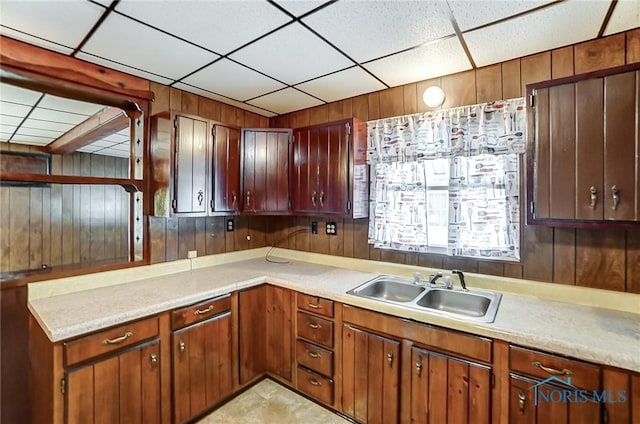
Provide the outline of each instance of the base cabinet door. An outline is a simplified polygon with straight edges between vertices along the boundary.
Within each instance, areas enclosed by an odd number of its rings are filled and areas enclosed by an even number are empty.
[[[344,325],[342,334],[343,352],[343,375],[342,404],[343,412],[360,422],[373,423],[394,423],[399,421],[399,380],[400,358],[400,343],[394,340],[379,336],[353,327],[348,325]]]
[[[411,367],[411,390],[409,395],[411,403],[411,423],[461,423],[490,424],[491,396],[491,369],[487,366],[475,363],[412,346],[411,353],[411,363],[406,365]]]
[[[197,415],[232,393],[233,389],[232,364],[232,332],[231,313],[227,312],[207,320],[174,332],[172,336],[173,356],[174,423],[182,423]]]
[[[70,424],[103,423],[161,423],[160,386],[160,341],[157,340],[129,349],[110,357],[75,368],[67,369],[65,373],[66,413],[65,421]]]

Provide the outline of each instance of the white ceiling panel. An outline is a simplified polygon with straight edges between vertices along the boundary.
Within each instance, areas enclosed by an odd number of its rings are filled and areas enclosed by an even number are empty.
[[[513,15],[519,14],[543,5],[551,3],[556,0],[486,0],[482,1],[474,0],[449,0],[448,2],[461,31],[465,31],[470,29],[506,18]]]
[[[126,73],[166,85],[171,84],[174,80],[137,69],[89,54],[80,52],[75,56],[79,59]]]
[[[465,40],[477,66],[483,66],[555,48],[580,42],[596,37],[608,8],[610,2],[602,1],[592,1],[571,0],[556,4],[540,11],[464,34]]]
[[[318,7],[327,2],[326,0],[317,0],[313,1],[309,0],[277,0],[274,2],[282,7],[295,16],[298,17]]]
[[[116,10],[184,39],[224,55],[291,20],[287,15],[266,2],[249,1],[245,0],[225,1],[183,1],[179,2],[166,0],[154,1],[152,7],[148,1],[123,0],[117,5]]]
[[[104,105],[95,104],[91,103],[59,97],[47,94],[38,105],[38,108],[44,108],[80,114],[90,116],[94,114],[105,107]]]
[[[108,156],[120,157],[125,158],[129,157],[129,152],[127,151],[112,149],[103,149],[95,152],[94,154],[96,154]]]
[[[2,13],[1,24],[6,27],[75,49],[104,12],[103,8],[84,0],[46,1],[3,0],[1,5]]]
[[[0,85],[0,99],[3,101],[22,104],[27,105],[34,105],[41,96],[41,94],[37,92],[19,87],[8,84],[2,83]]]
[[[605,35],[613,34],[640,26],[640,0],[618,0],[612,15],[605,31]]]
[[[119,142],[114,142],[108,141],[104,139],[102,139],[93,142],[89,145],[98,149],[103,149],[101,148],[111,147],[117,144],[119,144]]]
[[[35,136],[19,135],[17,134],[12,137],[11,142],[13,142],[24,144],[35,145],[43,146],[49,144],[55,138],[47,137],[39,137]]]
[[[29,112],[32,108],[31,106],[15,103],[8,102],[4,100],[0,102],[0,114],[21,117],[25,117]]]
[[[111,13],[82,49],[82,51],[146,71],[167,77],[177,79],[214,60],[219,56],[168,35],[120,15]]]
[[[63,132],[65,132],[72,128],[75,125],[65,123],[46,121],[35,119],[29,117],[23,124],[24,127],[29,128],[48,130]]]
[[[2,122],[0,122],[0,133],[10,134],[8,135],[10,135],[14,133],[17,127],[18,126],[8,125],[7,125]]]
[[[14,133],[10,133],[0,132],[0,142],[8,142],[11,137],[13,134]]]
[[[16,127],[22,122],[23,118],[24,117],[6,115],[4,114],[0,114],[0,124],[9,126]]]
[[[418,0],[406,1],[381,1],[377,0],[364,3],[356,1],[341,1],[307,17],[302,20],[355,60],[361,62],[370,60],[449,35],[453,34],[454,30],[449,19],[446,3],[442,0],[422,1]]]
[[[384,89],[385,86],[359,67],[355,67],[306,82],[296,86],[302,90],[327,102],[330,102],[379,90]]]
[[[190,76],[183,80],[185,83],[232,98],[242,101],[262,95],[285,87],[285,85],[274,80],[233,62],[227,59],[223,59]]]
[[[183,83],[176,83],[173,87],[195,94],[233,106],[264,116],[269,117],[276,116],[276,114],[267,110],[262,109],[249,104],[233,100],[223,96]]]
[[[370,62],[364,65],[369,70],[391,86],[395,86],[471,69],[471,65],[457,37],[452,37],[422,47]]]
[[[0,34],[21,41],[40,47],[53,51],[64,54],[69,55],[73,52],[73,49],[68,47],[45,40],[28,34],[13,30],[9,28],[4,26],[0,26]]]
[[[40,108],[37,108],[31,113],[30,118],[48,121],[58,122],[72,124],[78,124],[82,122],[87,119],[87,116],[73,113]]]
[[[256,106],[271,110],[279,114],[287,113],[293,111],[320,105],[322,102],[310,96],[292,88],[288,88],[252,100],[248,102]]]
[[[37,129],[29,128],[22,125],[16,134],[28,136],[34,136],[54,139],[59,137],[64,132],[42,129]]]
[[[112,134],[108,136],[102,139],[102,140],[107,141],[112,143],[110,144],[119,144],[129,140],[129,137],[120,135],[118,134]]]
[[[293,84],[308,80],[315,77],[352,66],[352,62],[299,24],[294,23],[234,53],[231,58],[288,84]]]

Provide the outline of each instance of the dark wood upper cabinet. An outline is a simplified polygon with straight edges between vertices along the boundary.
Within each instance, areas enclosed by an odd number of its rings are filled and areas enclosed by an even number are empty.
[[[289,214],[289,183],[288,178],[290,153],[289,148],[292,136],[292,130],[286,129],[242,128],[242,183],[243,187],[242,198],[242,213],[247,214]]]
[[[208,201],[207,186],[208,165],[209,125],[207,120],[196,119],[184,116],[177,116],[174,121],[175,131],[175,167],[172,206],[175,214],[206,214]]]
[[[334,215],[359,218],[368,216],[368,168],[365,161],[366,155],[366,130],[364,122],[354,119],[350,119],[326,124],[294,129],[294,137],[290,178],[292,187],[292,211],[297,214]]]
[[[240,208],[241,198],[240,175],[240,129],[218,125],[214,125],[212,129],[214,150],[213,151],[213,169],[211,182],[213,187],[212,192],[213,196],[210,202],[210,212],[225,212],[237,213]]]
[[[640,132],[638,127],[640,118],[640,65],[636,64],[581,76],[533,84],[527,88],[530,99],[528,109],[530,142],[527,154],[527,186],[528,223],[556,226],[582,227],[615,226],[635,226],[640,219],[640,161],[637,153],[640,149]]]

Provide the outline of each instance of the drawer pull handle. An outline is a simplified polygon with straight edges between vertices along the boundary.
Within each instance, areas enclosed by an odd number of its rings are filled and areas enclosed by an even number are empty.
[[[311,196],[311,201],[313,206],[316,207],[316,202],[317,192],[314,191]]]
[[[320,309],[321,307],[320,305],[309,302],[307,303],[308,307],[315,309]]]
[[[181,354],[184,353],[185,349],[185,345],[184,341],[180,340],[179,343],[179,350]]]
[[[522,390],[521,390],[518,395],[519,412],[522,414],[526,413],[525,412],[525,409],[526,393]]]
[[[116,339],[107,339],[103,340],[102,344],[105,345],[117,344],[120,343],[133,336],[133,333],[129,331],[130,332],[126,332],[123,336],[115,338]]]
[[[321,355],[319,353],[307,350],[307,354],[312,358],[316,359],[321,357]]]
[[[311,322],[307,322],[307,326],[312,329],[319,329],[323,327],[319,324]]]
[[[571,376],[572,372],[566,368],[562,370],[559,370],[552,368],[547,367],[543,365],[538,361],[536,361],[531,364],[535,367],[542,370],[550,374],[555,375],[562,375]]]
[[[152,353],[150,356],[152,367],[154,368],[156,367],[158,362],[157,355],[158,354]]]
[[[194,311],[194,315],[202,315],[206,314],[210,312],[215,308],[213,307],[215,306],[211,305],[205,309],[200,310],[196,310]]]
[[[307,378],[307,379],[310,384],[314,386],[321,386],[321,383],[318,381],[310,377]]]

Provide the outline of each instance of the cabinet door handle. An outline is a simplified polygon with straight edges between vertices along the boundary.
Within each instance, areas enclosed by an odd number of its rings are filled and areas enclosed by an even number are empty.
[[[247,191],[246,196],[246,203],[248,207],[250,204],[251,197],[250,192],[251,191]]]
[[[595,186],[591,186],[590,189],[590,208],[594,210],[597,202],[597,188],[596,190]]]
[[[307,350],[307,353],[309,357],[316,359],[321,357],[321,355],[319,353]]]
[[[311,196],[311,201],[314,207],[316,206],[316,202],[317,192],[314,191]]]
[[[155,368],[157,365],[158,361],[157,354],[153,353],[150,355],[150,359],[152,367]]]
[[[421,375],[422,366],[421,359],[419,359],[415,364],[417,377]]]
[[[619,190],[618,190],[616,185],[611,186],[612,196],[612,210],[616,211],[620,200]]]
[[[319,329],[323,327],[319,324],[311,322],[307,322],[307,326],[310,328],[315,329]]]
[[[180,340],[179,343],[179,350],[181,354],[184,353],[185,349],[185,345],[184,341]]]
[[[118,337],[114,339],[108,339],[103,340],[102,344],[105,345],[117,344],[120,343],[133,336],[133,333],[129,331],[130,332],[126,332],[123,336]]]
[[[321,307],[320,305],[309,302],[307,302],[308,307],[315,309],[320,309]]]
[[[198,193],[197,198],[199,206],[202,206],[202,204],[204,200],[204,194],[202,190],[201,189]]]
[[[388,352],[387,356],[387,360],[389,364],[390,368],[392,366],[393,360],[393,352]]]
[[[213,211],[214,211],[214,201],[212,198],[210,201],[210,210]]]
[[[536,361],[531,364],[535,367],[542,370],[550,374],[555,375],[562,375],[571,376],[572,372],[566,368],[562,370],[559,370],[552,368],[547,367],[542,364],[538,361]]]
[[[319,195],[320,208],[321,207],[323,207],[324,192],[322,190]]]
[[[206,314],[210,312],[215,308],[213,307],[215,306],[211,305],[205,309],[200,310],[196,310],[194,311],[194,315],[202,315]]]
[[[518,395],[519,412],[522,414],[526,413],[525,412],[525,409],[526,393],[522,390],[521,389]]]
[[[237,200],[237,195],[235,191],[233,191],[232,194],[232,208],[234,209],[236,208]]]
[[[307,379],[310,384],[314,386],[321,386],[321,383],[318,381],[310,377],[307,378]]]

